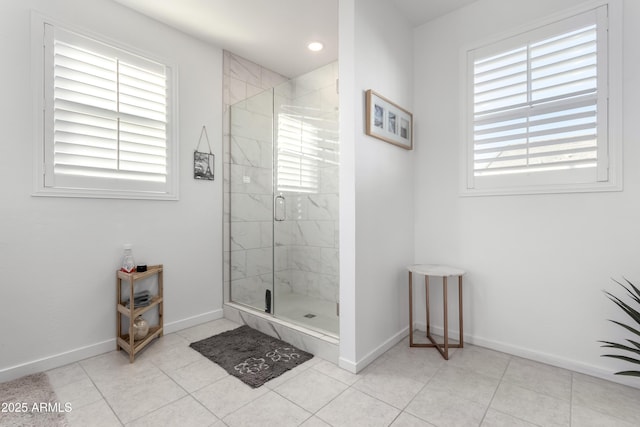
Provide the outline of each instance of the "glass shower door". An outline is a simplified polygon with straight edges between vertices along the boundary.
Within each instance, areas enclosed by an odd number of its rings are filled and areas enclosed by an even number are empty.
[[[229,188],[230,221],[229,225],[230,245],[230,300],[262,311],[272,312],[273,290],[273,149],[273,91],[268,90],[231,106],[230,118],[231,122]]]

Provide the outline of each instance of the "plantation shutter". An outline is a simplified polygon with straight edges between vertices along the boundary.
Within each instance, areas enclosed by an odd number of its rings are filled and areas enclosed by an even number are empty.
[[[168,110],[168,74],[166,66],[45,23],[45,67],[54,73],[45,85],[45,123],[48,129],[45,133],[45,186],[50,187],[157,193],[169,193],[173,190],[170,186]]]
[[[309,193],[317,192],[318,186],[320,161],[322,161],[320,144],[322,140],[320,129],[313,122],[318,121],[318,117],[313,117],[313,112],[306,112],[304,108],[285,104],[278,115],[277,154],[277,183],[278,191],[285,191]]]
[[[490,46],[471,51],[472,67],[472,151],[470,188],[474,187],[484,179],[509,179],[524,175],[537,179],[546,173],[573,182],[602,181],[607,179],[607,91],[606,60],[607,50],[606,6]]]

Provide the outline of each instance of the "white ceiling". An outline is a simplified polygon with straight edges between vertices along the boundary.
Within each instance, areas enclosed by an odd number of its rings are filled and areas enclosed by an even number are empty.
[[[176,0],[170,1],[148,0],[114,0],[119,3],[207,42],[216,45],[289,77],[294,77],[338,59],[338,0]],[[416,26],[470,3],[476,0],[389,0],[404,14],[412,25]],[[321,41],[325,47],[322,52],[310,52],[305,46],[311,41]]]

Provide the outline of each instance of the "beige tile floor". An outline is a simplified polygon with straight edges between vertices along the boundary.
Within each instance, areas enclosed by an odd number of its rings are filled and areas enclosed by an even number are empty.
[[[444,361],[434,349],[408,348],[408,338],[394,347],[356,376],[324,360],[314,358],[257,389],[252,389],[188,347],[188,343],[240,326],[223,319],[164,336],[140,354],[133,365],[123,352],[112,352],[49,371],[48,375],[60,401],[72,403],[72,411],[67,415],[70,426],[308,426],[508,426],[640,426],[640,390],[470,345],[454,350],[449,361]]]

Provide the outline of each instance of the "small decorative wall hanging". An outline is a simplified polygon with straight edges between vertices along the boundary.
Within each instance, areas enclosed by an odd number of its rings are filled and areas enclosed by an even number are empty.
[[[203,180],[214,180],[214,167],[215,157],[212,151],[205,125],[203,126],[197,146],[194,152],[194,179]],[[197,151],[198,150],[204,134],[209,149],[209,153]]]
[[[366,134],[403,148],[411,151],[413,147],[413,124],[412,113],[400,107],[394,103],[378,94],[372,90],[366,90]]]

